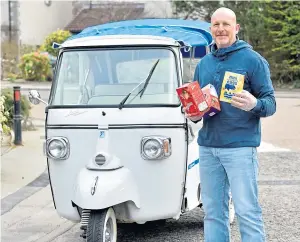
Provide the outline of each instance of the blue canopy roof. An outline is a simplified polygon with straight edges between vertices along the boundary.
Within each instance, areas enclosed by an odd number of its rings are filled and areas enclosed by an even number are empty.
[[[209,28],[210,24],[206,22],[197,20],[195,21],[191,20],[171,19],[142,19],[138,20],[127,20],[99,25],[86,28],[80,33],[69,38],[69,39],[73,39],[90,36],[120,35],[152,35],[172,38],[182,43],[182,45],[194,47],[205,46],[209,46],[212,42],[212,37]]]

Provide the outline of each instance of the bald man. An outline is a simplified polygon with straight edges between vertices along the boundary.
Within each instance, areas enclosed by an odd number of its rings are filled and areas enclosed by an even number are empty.
[[[215,43],[211,47],[211,53],[207,54],[198,64],[195,71],[194,80],[199,82],[201,87],[211,84],[216,88],[221,104],[221,112],[211,117],[203,118],[203,125],[198,135],[201,188],[201,197],[205,213],[204,224],[204,234],[206,242],[221,242],[230,241],[230,230],[228,214],[229,186],[231,191],[240,229],[241,237],[243,242],[258,242],[265,241],[265,234],[261,208],[258,201],[258,188],[257,184],[258,168],[257,148],[261,141],[261,133],[260,118],[273,115],[276,110],[276,103],[268,63],[263,57],[253,50],[251,46],[237,37],[240,27],[236,22],[236,15],[231,9],[221,8],[215,11],[211,18],[211,32]],[[195,123],[200,120],[191,120]]]

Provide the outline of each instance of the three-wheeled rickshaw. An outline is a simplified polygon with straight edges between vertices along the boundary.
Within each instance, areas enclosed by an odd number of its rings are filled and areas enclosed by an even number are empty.
[[[47,159],[48,169],[54,205],[59,215],[69,220],[80,223],[88,242],[115,242],[117,238],[117,223],[142,223],[170,219],[179,219],[182,214],[201,206],[198,146],[193,127],[185,117],[175,89],[192,79],[195,63],[208,52],[212,40],[208,23],[199,21],[167,19],[146,19],[115,22],[87,28],[58,46],[59,50],[56,69],[46,110],[46,138],[44,148]],[[32,90],[28,96],[33,103],[37,104],[41,101],[38,91]]]

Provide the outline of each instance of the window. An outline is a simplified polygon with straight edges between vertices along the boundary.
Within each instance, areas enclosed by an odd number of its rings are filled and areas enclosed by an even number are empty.
[[[118,105],[124,98],[130,92],[140,84],[128,99],[125,105],[130,105],[159,104],[163,105],[174,104],[180,104],[176,91],[178,84],[177,68],[174,54],[170,49],[164,48],[141,48],[139,49],[120,49],[90,50],[92,49],[77,51],[79,50],[67,51],[63,53],[60,64],[58,68],[58,74],[51,104],[54,105]],[[144,85],[143,81],[145,81],[151,69],[158,60],[158,63],[154,71],[147,87],[142,97],[136,95]]]

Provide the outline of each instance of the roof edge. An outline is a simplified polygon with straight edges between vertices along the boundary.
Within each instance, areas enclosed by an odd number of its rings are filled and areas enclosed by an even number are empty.
[[[171,38],[159,36],[151,35],[108,35],[104,36],[91,36],[83,37],[76,39],[71,39],[66,41],[62,44],[61,44],[60,48],[74,47],[78,47],[83,46],[81,47],[94,46],[105,46],[128,45],[153,45],[180,46],[179,42]]]

